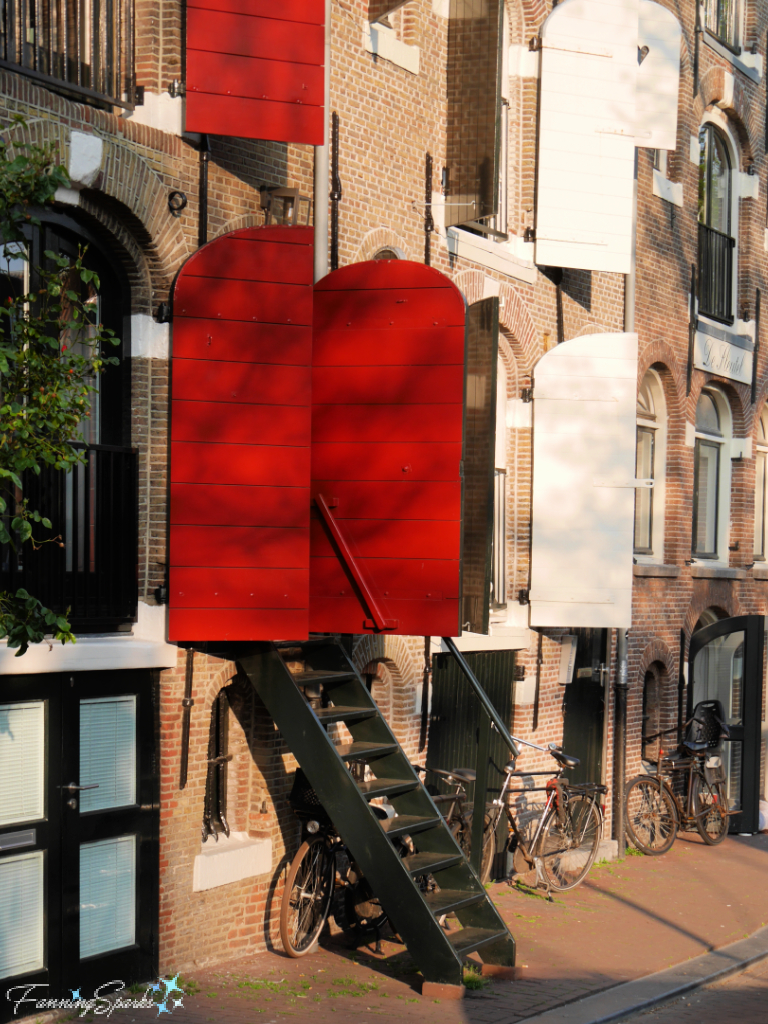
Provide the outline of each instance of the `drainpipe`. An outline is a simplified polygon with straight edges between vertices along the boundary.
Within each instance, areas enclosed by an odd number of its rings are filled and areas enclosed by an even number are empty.
[[[330,94],[331,32],[331,0],[325,0],[324,76],[324,138],[323,145],[315,147],[314,172],[314,282],[318,281],[328,273],[328,208],[329,186],[329,138]]]
[[[617,632],[617,670],[615,687],[614,726],[615,737],[613,786],[614,792],[614,835],[618,842],[618,856],[624,857],[626,849],[624,822],[624,793],[626,778],[627,703],[628,695],[628,653],[627,628],[619,628]],[[624,331],[628,333],[635,331],[636,253],[637,231],[637,186],[638,152],[636,147],[634,165],[632,227],[630,272],[625,277]]]

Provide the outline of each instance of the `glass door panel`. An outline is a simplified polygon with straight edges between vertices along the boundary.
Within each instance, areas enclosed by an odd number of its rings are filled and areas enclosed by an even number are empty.
[[[80,786],[94,785],[98,788],[81,791],[80,813],[127,806],[136,804],[136,695],[111,698],[101,698],[80,701]]]
[[[744,631],[735,631],[713,639],[699,651],[694,662],[693,706],[704,700],[717,700],[721,703],[728,726],[743,726],[743,677],[744,655]]]
[[[136,836],[123,836],[80,846],[80,957],[84,958],[133,945],[136,937]]]
[[[0,827],[7,825],[32,821],[42,818],[44,814],[45,706],[44,701],[0,703]]]
[[[0,980],[39,970],[44,967],[44,855],[41,850],[28,853],[0,858]]]

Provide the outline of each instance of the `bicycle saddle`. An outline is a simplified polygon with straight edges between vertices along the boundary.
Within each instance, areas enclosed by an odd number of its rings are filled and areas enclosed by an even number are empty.
[[[580,764],[580,760],[577,758],[566,754],[554,744],[549,744],[549,752],[554,759],[562,766],[568,768],[575,768]]]
[[[458,768],[453,770],[448,774],[466,783],[474,783],[476,780],[476,770],[465,768]]]

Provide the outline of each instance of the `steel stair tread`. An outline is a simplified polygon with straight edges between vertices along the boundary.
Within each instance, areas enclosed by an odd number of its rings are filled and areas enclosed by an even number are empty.
[[[399,815],[389,819],[382,820],[381,824],[384,832],[389,836],[393,838],[403,835],[412,835],[440,825],[442,819],[438,817],[433,818],[414,815]]]
[[[412,875],[430,874],[455,865],[462,862],[464,858],[461,854],[440,853],[432,852],[421,852],[404,857],[403,863]]]
[[[345,671],[338,671],[323,669],[309,669],[298,672],[291,672],[291,676],[296,683],[301,686],[316,683],[328,686],[335,683],[339,683],[351,681],[357,678],[355,672]]]
[[[360,741],[356,741],[349,744],[344,744],[336,747],[336,752],[342,760],[368,759],[386,755],[395,752],[399,749],[397,743],[390,743],[392,744]]]
[[[377,717],[378,713],[377,709],[370,707],[335,706],[331,707],[318,709],[314,712],[322,724],[331,724],[342,721],[351,721]]]
[[[364,797],[368,800],[384,796],[407,792],[417,788],[419,784],[415,779],[409,780],[380,778],[376,778],[361,782],[356,785]]]
[[[478,949],[484,945],[497,940],[511,938],[507,929],[501,930],[488,929],[475,927],[469,927],[453,932],[446,933],[447,938],[457,953],[464,955]]]
[[[483,902],[486,898],[485,890],[472,892],[468,891],[447,890],[443,889],[425,894],[424,898],[436,918],[461,908]]]

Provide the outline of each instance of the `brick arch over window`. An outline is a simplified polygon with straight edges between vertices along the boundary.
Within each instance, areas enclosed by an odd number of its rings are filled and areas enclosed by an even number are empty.
[[[695,422],[697,403],[705,386],[715,388],[722,393],[729,405],[732,419],[732,437],[744,437],[748,435],[753,416],[753,408],[751,404],[751,390],[749,385],[736,384],[711,374],[701,375],[700,383],[694,378],[691,393],[687,398],[687,407],[686,411],[690,422]]]
[[[699,94],[694,103],[694,116],[700,124],[706,110],[714,106],[720,108],[728,115],[742,148],[742,156],[745,161],[754,159],[753,138],[758,138],[761,128],[758,122],[758,110],[750,105],[746,92],[738,77],[726,71],[723,67],[711,67],[699,82]]]
[[[694,585],[694,594],[684,620],[684,628],[686,636],[686,657],[691,635],[696,624],[704,611],[709,608],[713,608],[724,613],[724,617],[732,617],[745,613],[730,581],[709,579],[696,582],[701,582],[700,593],[695,593],[698,588]]]
[[[665,386],[665,397],[667,402],[668,410],[674,406],[677,411],[682,411],[685,403],[686,369],[679,361],[673,348],[667,343],[659,339],[641,347],[638,359],[638,389],[648,369],[655,369],[662,378]]]
[[[170,214],[167,203],[170,190],[146,160],[130,148],[107,137],[102,137],[104,148],[97,188],[86,189],[80,194],[83,207],[91,212],[103,210],[106,217],[127,221],[130,230],[144,250],[153,286],[156,291],[167,292],[176,272],[191,252],[179,221]],[[62,162],[66,161],[69,133],[59,122],[47,121],[35,124],[33,133],[21,128],[7,134],[43,145],[49,144]]]
[[[405,259],[412,259],[406,239],[385,227],[378,227],[368,232],[364,237],[352,260],[353,263],[372,260],[377,252],[383,248],[396,248],[405,253]]]
[[[677,663],[678,653],[672,651],[664,641],[656,637],[644,648],[638,660],[635,675],[638,685],[642,682],[647,671],[654,662],[659,662],[664,666],[664,670],[670,679],[676,679],[679,671]]]

